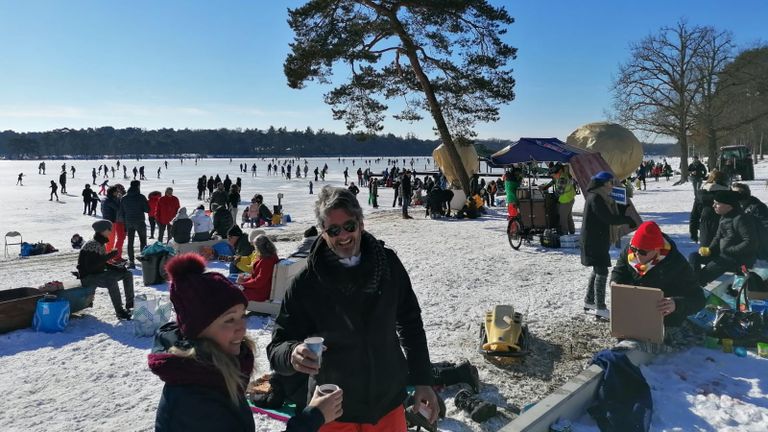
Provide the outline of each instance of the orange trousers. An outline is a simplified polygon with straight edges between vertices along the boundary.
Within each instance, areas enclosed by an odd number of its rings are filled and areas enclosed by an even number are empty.
[[[120,222],[113,223],[113,228],[111,232],[107,243],[105,246],[106,252],[109,252],[115,248],[118,252],[115,258],[122,258],[122,252],[124,241],[126,236],[124,223]]]
[[[407,430],[404,407],[399,406],[381,418],[376,424],[365,424],[336,422],[336,421],[326,424],[319,429],[319,432],[406,432]]]

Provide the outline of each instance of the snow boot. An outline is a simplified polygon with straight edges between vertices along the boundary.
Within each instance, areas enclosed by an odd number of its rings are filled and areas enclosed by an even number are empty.
[[[130,314],[127,310],[120,308],[122,309],[117,310],[116,313],[116,317],[121,320],[131,320],[131,312]]]
[[[478,423],[484,422],[497,414],[497,407],[473,395],[468,390],[461,390],[456,395],[454,400],[456,407],[461,409],[470,414],[471,419]]]
[[[445,366],[440,363],[433,365],[434,384],[448,386],[461,383],[468,384],[475,394],[479,393],[480,387],[480,382],[477,368],[469,363],[470,362],[466,360],[458,365],[456,365],[446,362]]]

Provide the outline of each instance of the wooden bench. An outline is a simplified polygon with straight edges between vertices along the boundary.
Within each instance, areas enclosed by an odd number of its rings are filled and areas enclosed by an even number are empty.
[[[206,247],[210,247],[223,240],[219,236],[215,236],[209,240],[203,241],[199,241],[184,243],[179,244],[172,240],[168,242],[168,246],[172,247],[176,252],[177,254],[193,252],[200,252],[201,248]]]
[[[250,301],[247,309],[254,312],[276,316],[279,314],[281,304],[287,290],[297,275],[307,267],[307,258],[288,258],[279,261],[274,267],[271,291],[269,300],[262,302],[258,302]]]

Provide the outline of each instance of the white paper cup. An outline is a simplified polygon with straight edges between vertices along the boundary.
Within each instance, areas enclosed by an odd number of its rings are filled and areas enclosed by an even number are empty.
[[[318,359],[318,363],[320,363],[322,358],[324,338],[320,337],[312,337],[304,339],[304,342],[311,351],[316,354]]]
[[[334,384],[326,384],[318,386],[318,392],[322,395],[327,395],[339,390],[338,386]]]

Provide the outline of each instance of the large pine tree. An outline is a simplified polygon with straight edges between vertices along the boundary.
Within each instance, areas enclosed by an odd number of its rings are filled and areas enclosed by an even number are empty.
[[[499,105],[514,100],[514,80],[509,62],[516,57],[516,49],[505,43],[502,37],[513,20],[503,7],[494,7],[484,0],[311,0],[301,7],[289,10],[289,24],[296,34],[283,68],[291,88],[302,88],[306,82],[314,80],[328,84],[338,63],[350,68],[349,79],[326,94],[325,102],[331,105],[334,118],[345,121],[349,131],[381,132],[388,100],[396,100],[401,109],[393,117],[399,120],[420,121],[424,112],[429,112],[434,120],[437,133],[449,152],[451,163],[460,176],[461,185],[465,192],[469,192],[469,181],[456,146],[466,144],[475,136],[473,129],[477,122],[498,121]]]

